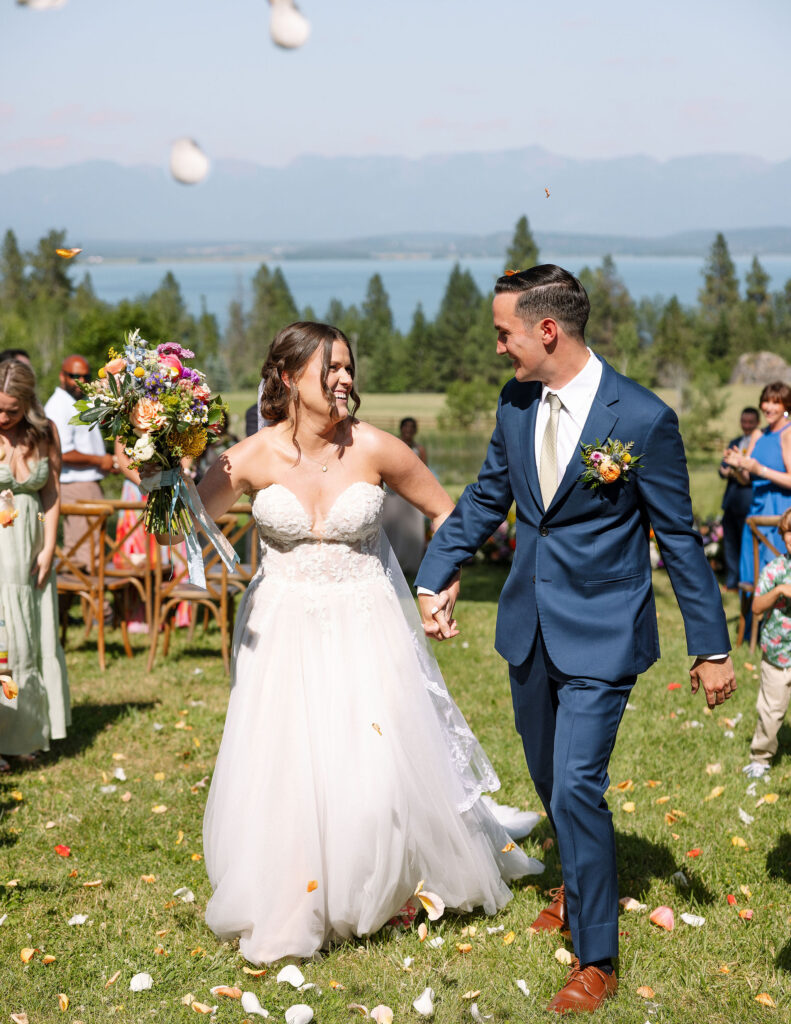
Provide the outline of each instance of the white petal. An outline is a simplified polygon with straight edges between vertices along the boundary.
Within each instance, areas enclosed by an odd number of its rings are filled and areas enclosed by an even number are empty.
[[[276,977],[277,983],[286,983],[291,984],[294,988],[298,988],[305,983],[305,979],[299,968],[292,964],[283,967]]]
[[[88,915],[78,914],[68,920],[68,925],[83,925],[88,919]]]
[[[404,958],[403,963],[403,967],[406,969],[410,968],[414,962],[414,957],[409,956]]]
[[[444,943],[444,939],[440,936],[438,936],[429,940],[428,941],[428,945],[432,948],[440,948]]]
[[[501,926],[491,927],[486,927],[487,934],[491,935],[503,932],[505,927],[502,924]]]
[[[754,817],[745,811],[741,807],[738,810],[739,817],[742,822],[747,825],[751,825],[754,821]]]
[[[675,882],[678,885],[685,888],[689,887],[689,881],[683,871],[679,870],[671,876],[671,880]]]
[[[134,992],[138,992],[151,989],[153,985],[153,979],[151,975],[146,972],[135,974],[130,981],[129,989]]]
[[[378,1023],[376,1024],[393,1024],[394,1014],[392,1009],[386,1005],[381,1004],[371,1009],[370,1017]]]
[[[301,47],[306,41],[310,33],[310,24],[308,20],[298,9],[293,0],[270,0],[271,7],[270,26],[270,34],[272,39],[278,46],[288,49]]]
[[[265,1018],[269,1017],[269,1013],[260,1004],[256,994],[250,991],[244,991],[241,1000],[241,1005],[246,1013],[255,1014]]]
[[[174,179],[180,183],[190,185],[199,183],[204,180],[208,173],[210,164],[208,159],[195,141],[189,138],[184,137],[177,140],[172,144],[170,158],[170,170]]]
[[[53,10],[64,6],[67,0],[17,0],[17,3],[28,6],[31,10]]]
[[[413,1002],[412,1006],[420,1015],[428,1017],[433,1015],[434,1011],[434,1000],[435,994],[433,988],[427,987],[419,997]]]
[[[525,996],[530,996],[530,991],[524,979],[519,979],[516,981],[516,985]]]
[[[704,925],[706,920],[704,917],[687,913],[682,913],[680,916],[685,923],[693,927],[700,927]]]
[[[2,926],[7,919],[8,915],[7,914],[3,914],[0,918],[0,926]]]
[[[477,1002],[473,1002],[470,1007],[470,1013],[474,1021],[479,1022],[486,1020],[491,1019],[491,1015],[482,1015],[478,1008]]]
[[[110,784],[110,785],[101,786],[99,791],[103,794],[108,795],[116,792],[117,788],[115,785]]]
[[[188,887],[181,887],[175,891],[174,890],[173,896],[178,897],[185,903],[191,903],[195,901],[195,895]]]
[[[124,768],[119,766],[114,769],[113,776],[116,779],[120,781],[126,781],[127,777]]]
[[[314,1014],[313,1009],[309,1006],[305,1004],[295,1004],[288,1008],[285,1013],[286,1024],[308,1024],[313,1020]]]
[[[421,890],[415,894],[420,901],[427,913],[429,920],[434,921],[439,919],[445,911],[445,904],[441,897],[434,893],[426,890]]]

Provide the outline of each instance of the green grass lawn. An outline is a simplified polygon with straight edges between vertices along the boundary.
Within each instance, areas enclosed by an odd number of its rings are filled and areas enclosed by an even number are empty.
[[[479,989],[478,1007],[495,1022],[535,1020],[566,974],[553,955],[564,942],[556,936],[531,935],[527,928],[546,898],[541,891],[561,881],[556,849],[541,850],[550,830],[544,821],[523,845],[529,854],[545,858],[546,873],[516,884],[514,901],[492,921],[481,914],[444,917],[429,928],[445,942],[431,949],[412,931],[387,932],[335,949],[319,962],[303,965],[304,975],[322,989],[299,993],[275,981],[276,969],[259,978],[249,976],[235,946],[218,942],[202,921],[210,891],[201,857],[201,820],[228,697],[215,634],[177,637],[167,659],[160,658],[151,677],[145,673],[141,639],[132,662],[123,657],[118,635],[111,634],[108,671],[99,673],[93,644],[73,625],[66,648],[75,707],[71,734],[35,767],[0,778],[0,939],[0,1020],[25,1010],[31,1024],[199,1020],[182,997],[218,1006],[217,1022],[252,1020],[235,1001],[211,998],[209,988],[223,983],[254,991],[277,1021],[291,1003],[309,1002],[320,1024],[354,1020],[348,1004],[389,1004],[397,1021],[420,1019],[410,1005],[427,984],[437,992],[436,1022],[471,1021],[466,992]],[[702,698],[689,695],[683,629],[665,576],[655,577],[664,659],[637,682],[612,759],[612,787],[608,796],[618,834],[620,894],[674,909],[677,928],[670,934],[649,923],[647,912],[621,914],[620,996],[597,1014],[600,1022],[718,1022],[787,1020],[791,1003],[790,885],[791,881],[791,729],[783,727],[778,764],[752,797],[742,774],[754,721],[757,657],[742,649],[735,653],[740,689],[725,708],[707,715]],[[436,649],[449,684],[502,776],[501,801],[539,809],[513,725],[505,666],[492,649],[495,610],[504,570],[482,565],[466,572],[459,618],[464,635]],[[155,978],[152,991],[131,993],[129,978],[145,970]],[[686,911],[706,917],[703,928],[692,928],[678,919]],[[187,904],[172,894],[182,886],[193,890],[196,901]],[[767,1009],[754,998],[765,991],[778,1005]],[[671,877],[681,869],[691,884],[680,888]],[[636,992],[647,985],[656,993],[647,1003]],[[24,947],[38,950],[26,965],[19,956]],[[58,1009],[58,992],[70,997],[68,1011]],[[57,843],[71,847],[70,858],[55,854]],[[737,606],[729,596],[727,610],[733,626]],[[755,817],[748,826],[739,819],[739,808]],[[515,980],[525,979],[531,995],[520,993]],[[83,925],[67,924],[77,913],[88,917]],[[759,802],[768,792],[780,795],[776,803]],[[752,921],[740,919],[738,909],[753,910]],[[465,940],[473,946],[465,955],[456,946]],[[503,925],[504,933],[486,934],[491,925]],[[407,955],[415,958],[410,971],[401,966]],[[707,765],[720,764],[718,774],[707,774]],[[729,735],[727,721],[742,714]],[[120,767],[127,780],[113,778]]]

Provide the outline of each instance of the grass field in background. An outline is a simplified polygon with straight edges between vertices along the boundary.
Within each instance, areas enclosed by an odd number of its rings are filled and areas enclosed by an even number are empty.
[[[437,994],[435,1022],[453,1024],[471,1019],[466,992],[479,989],[478,1006],[495,1024],[543,1019],[542,1009],[566,975],[553,954],[566,943],[556,935],[530,935],[528,926],[561,876],[556,849],[541,849],[550,832],[544,820],[522,846],[546,862],[546,872],[515,884],[515,899],[493,920],[479,914],[445,917],[430,926],[430,936],[445,939],[440,949],[420,943],[415,931],[387,932],[342,946],[302,970],[321,989],[299,993],[275,981],[276,967],[259,979],[249,976],[234,945],[218,942],[202,921],[210,891],[202,860],[201,821],[228,696],[215,633],[176,636],[170,655],[146,674],[142,637],[132,637],[138,654],[130,661],[123,656],[118,633],[110,633],[107,673],[99,673],[93,641],[75,624],[68,633],[67,658],[75,706],[71,732],[37,767],[0,777],[0,946],[0,1019],[25,1010],[31,1024],[168,1021],[175,1024],[202,1019],[181,1000],[190,993],[200,1002],[218,1005],[217,1024],[253,1022],[236,1001],[212,998],[209,988],[223,983],[254,991],[277,1022],[292,1003],[309,1003],[319,1024],[350,1024],[350,1003],[391,1005],[397,1022],[420,1020],[410,1005],[428,984]],[[725,708],[706,715],[702,697],[688,694],[686,652],[679,615],[663,572],[656,577],[663,660],[638,680],[612,757],[610,803],[617,833],[620,892],[653,907],[668,904],[676,915],[676,929],[668,934],[648,922],[648,912],[621,914],[620,995],[596,1014],[599,1024],[728,1024],[787,1020],[791,1010],[789,888],[791,881],[791,729],[782,728],[780,755],[770,777],[751,797],[743,774],[754,718],[757,658],[741,648],[735,655],[740,689]],[[513,722],[505,666],[492,649],[496,602],[505,574],[500,566],[479,566],[466,572],[458,613],[463,636],[436,649],[448,683],[501,775],[500,801],[538,810]],[[152,991],[130,993],[130,977],[144,970],[155,978]],[[683,911],[706,917],[701,929],[680,922]],[[769,993],[778,1008],[769,1010],[755,1001],[758,994]],[[188,904],[172,894],[185,886],[196,895]],[[56,843],[71,847],[68,860],[54,853]],[[728,619],[735,626],[736,602],[728,596]],[[24,947],[38,950],[28,964],[19,957]],[[58,1010],[59,992],[71,999],[67,1012]],[[681,888],[672,878],[681,869],[690,885]],[[636,991],[643,985],[655,991],[647,1002]],[[84,925],[67,924],[75,914],[88,915]],[[740,821],[739,808],[755,817],[749,826]],[[531,995],[520,993],[515,980],[525,979]],[[739,918],[739,909],[753,910],[752,921]],[[778,794],[777,803],[759,801],[769,792]],[[502,926],[505,931],[487,935],[486,926]],[[410,970],[402,968],[406,956],[416,958]],[[112,777],[122,767],[127,781]]]

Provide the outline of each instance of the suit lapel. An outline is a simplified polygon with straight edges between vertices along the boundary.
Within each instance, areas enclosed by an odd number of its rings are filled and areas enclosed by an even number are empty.
[[[551,501],[547,514],[553,513],[566,498],[584,470],[580,455],[580,445],[604,442],[611,435],[618,418],[618,390],[616,373],[602,358],[602,376],[587,419],[583,427],[579,441],[557,490]],[[536,481],[536,493],[540,496],[540,490]],[[537,474],[534,467],[534,474],[537,482]],[[535,414],[532,421],[535,425]]]
[[[539,512],[543,513],[544,509],[536,463],[535,446],[535,432],[537,412],[541,396],[541,385],[535,383],[535,396],[528,406],[519,434],[522,459],[529,490]]]

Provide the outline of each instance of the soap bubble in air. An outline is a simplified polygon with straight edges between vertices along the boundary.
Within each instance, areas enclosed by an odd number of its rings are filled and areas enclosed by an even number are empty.
[[[270,23],[270,34],[273,41],[279,46],[286,49],[300,48],[307,40],[310,33],[310,22],[300,11],[293,0],[269,0],[271,8]]]
[[[17,4],[21,6],[26,6],[33,10],[51,10],[61,8],[66,4],[67,0],[17,0]]]
[[[191,185],[199,183],[204,180],[208,173],[210,165],[209,160],[194,140],[185,137],[177,140],[172,145],[170,157],[170,170],[174,179],[182,184]]]

